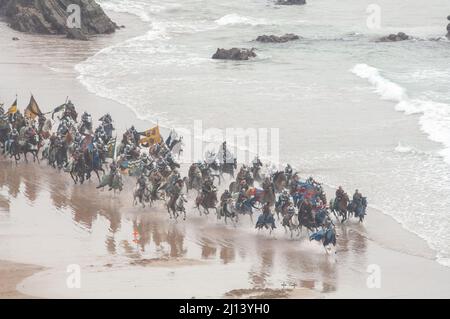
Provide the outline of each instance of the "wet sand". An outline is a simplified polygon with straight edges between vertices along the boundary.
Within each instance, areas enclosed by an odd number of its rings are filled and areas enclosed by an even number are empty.
[[[14,263],[0,260],[0,299],[28,299],[33,297],[19,292],[16,287],[21,281],[35,273],[43,270],[43,268],[38,266],[22,264]]]
[[[242,218],[238,226],[226,225],[213,216],[201,216],[193,207],[193,193],[188,204],[188,220],[175,222],[169,219],[163,205],[145,209],[132,206],[133,179],[127,179],[125,191],[118,195],[96,190],[94,181],[83,185],[74,185],[69,176],[48,168],[45,164],[21,163],[17,165],[6,159],[0,157],[0,259],[15,263],[1,263],[8,273],[17,271],[26,278],[19,284],[18,291],[26,295],[47,298],[213,298],[250,298],[255,296],[273,298],[340,298],[344,297],[367,298],[431,297],[444,298],[450,296],[450,269],[435,263],[435,254],[421,239],[405,230],[390,217],[371,209],[364,225],[353,222],[346,225],[338,225],[338,244],[335,252],[329,256],[318,243],[310,243],[304,234],[299,238],[292,239],[279,228],[272,237],[263,232],[257,233],[248,216]],[[67,40],[18,34],[0,24],[1,67],[0,78],[0,99],[7,104],[16,91],[23,100],[32,91],[45,111],[63,103],[68,94],[80,110],[87,109],[96,119],[108,111],[115,120],[119,132],[134,123],[138,129],[148,128],[149,123],[137,120],[131,111],[118,103],[91,94],[77,82],[73,66],[104,46],[143,32],[128,15],[114,15],[116,21],[128,27],[114,36],[102,38],[86,43],[71,42]],[[81,270],[81,289],[72,289],[67,286],[68,266],[78,264]],[[368,266],[376,264],[381,271],[381,288],[367,287]],[[46,270],[26,273],[30,268],[19,264],[33,264]],[[29,102],[19,99],[19,106],[23,108]],[[15,35],[22,39],[16,42],[9,41]]]
[[[131,202],[133,183],[128,179],[126,191],[119,195],[98,191],[94,182],[74,186],[69,177],[41,164],[14,164],[2,158],[1,167],[0,257],[5,260],[40,265],[47,269],[36,273],[24,280],[19,287],[20,293],[46,298],[201,298],[250,298],[258,296],[264,298],[330,298],[351,297],[364,298],[387,297],[447,297],[450,289],[446,284],[450,278],[450,272],[432,259],[432,252],[426,249],[423,242],[377,211],[370,210],[365,226],[352,222],[345,226],[338,226],[338,244],[334,254],[328,256],[319,244],[309,242],[305,235],[292,239],[279,228],[272,237],[266,232],[256,233],[248,216],[242,218],[238,225],[226,225],[214,216],[200,216],[198,211],[192,207],[193,194],[191,194],[187,221],[171,221],[161,203],[152,208],[133,207]],[[66,284],[68,276],[67,267],[74,264],[81,266],[81,289],[69,289]],[[380,265],[381,276],[381,289],[369,289],[366,283],[368,276],[367,267],[372,264]]]

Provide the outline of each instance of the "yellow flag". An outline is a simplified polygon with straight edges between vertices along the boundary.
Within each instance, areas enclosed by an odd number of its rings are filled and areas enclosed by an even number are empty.
[[[32,95],[29,103],[24,113],[25,117],[34,120],[38,115],[39,117],[42,113],[36,101]]]
[[[140,143],[143,144],[151,145],[158,144],[162,142],[162,138],[160,132],[159,126],[157,126],[145,132],[145,137],[140,140]]]
[[[8,110],[7,114],[13,114],[17,113],[18,110],[17,105],[17,97],[16,99],[12,105]]]

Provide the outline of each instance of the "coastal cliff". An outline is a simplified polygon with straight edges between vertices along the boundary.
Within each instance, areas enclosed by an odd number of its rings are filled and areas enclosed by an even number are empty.
[[[93,0],[48,0],[44,1],[40,0],[0,0],[0,16],[5,18],[11,28],[21,32],[41,34],[67,35],[70,38],[86,40],[89,35],[104,34],[114,33],[118,26],[108,17],[100,6]],[[67,20],[70,15],[67,11],[68,6],[72,4],[78,5],[80,8],[81,28],[68,28]]]

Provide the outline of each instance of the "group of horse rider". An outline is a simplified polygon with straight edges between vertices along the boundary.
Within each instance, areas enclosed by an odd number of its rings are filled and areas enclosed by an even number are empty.
[[[175,161],[173,149],[181,140],[173,131],[168,139],[164,141],[159,132],[159,128],[139,133],[134,126],[126,130],[120,141],[113,137],[114,127],[112,117],[108,114],[101,117],[95,131],[92,116],[86,112],[82,113],[78,123],[78,112],[70,100],[52,112],[51,120],[41,112],[31,117],[26,117],[17,110],[12,113],[0,109],[0,139],[4,153],[19,160],[21,154],[32,153],[38,162],[38,152],[42,147],[42,159],[47,159],[49,164],[70,174],[75,183],[81,183],[91,178],[91,173],[95,172],[99,180],[99,189],[107,187],[111,190],[122,190],[123,186],[122,176],[125,172],[136,177],[136,189],[133,195],[135,203],[150,204],[163,199],[171,217],[177,218],[181,212],[186,217],[185,203],[187,193],[193,189],[197,191],[195,203],[200,212],[208,214],[210,209],[214,209],[218,217],[237,221],[239,215],[252,215],[256,210],[261,212],[255,227],[275,229],[275,213],[283,227],[293,230],[303,227],[313,231],[334,229],[330,212],[344,221],[353,214],[363,220],[367,204],[366,199],[357,189],[351,201],[341,186],[336,191],[336,197],[328,206],[326,196],[321,184],[311,177],[302,181],[299,174],[288,163],[283,170],[272,169],[269,165],[264,165],[260,158],[256,157],[250,165],[242,165],[238,170],[237,161],[228,148],[226,142],[221,145],[217,153],[209,152],[204,160],[192,164],[189,169],[188,176],[183,178],[179,172],[180,165]],[[218,191],[226,173],[233,180],[218,198]],[[59,121],[56,131],[52,132],[52,126]],[[56,122],[53,116],[57,113],[61,113]],[[107,175],[104,166],[110,166]],[[99,172],[103,172],[103,179],[100,178]]]

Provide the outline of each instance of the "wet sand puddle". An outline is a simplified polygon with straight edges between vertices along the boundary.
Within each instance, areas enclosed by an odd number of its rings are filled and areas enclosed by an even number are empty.
[[[343,232],[339,238],[337,249],[339,258],[334,254],[327,256],[319,244],[308,242],[304,233],[301,239],[291,240],[280,227],[273,236],[255,231],[248,216],[243,217],[238,225],[225,225],[223,221],[218,221],[214,215],[200,217],[191,200],[188,205],[188,221],[170,221],[162,203],[153,208],[133,207],[131,202],[133,185],[130,178],[124,193],[116,196],[110,193],[96,190],[94,181],[83,185],[74,185],[70,178],[42,165],[20,164],[16,167],[12,162],[0,161],[0,238],[8,238],[0,242],[0,259],[9,260],[46,266],[48,270],[34,275],[23,282],[19,288],[24,293],[46,297],[141,297],[146,298],[241,297],[246,296],[287,297],[300,290],[303,298],[336,291],[339,282],[338,265],[348,259],[353,264],[365,264],[366,238],[355,231]],[[68,289],[68,265],[79,265],[81,269],[81,289]]]

